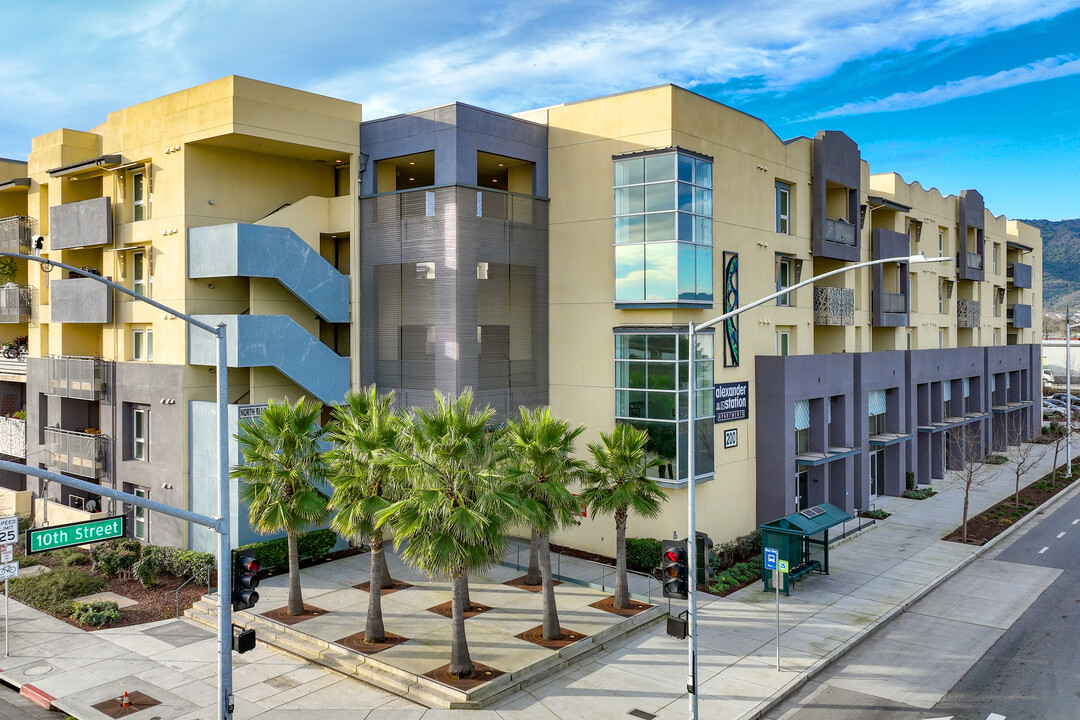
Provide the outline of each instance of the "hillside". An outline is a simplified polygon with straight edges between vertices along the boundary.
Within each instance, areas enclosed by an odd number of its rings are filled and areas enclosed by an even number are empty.
[[[1021,221],[1041,229],[1043,238],[1043,311],[1064,310],[1065,306],[1080,307],[1080,218],[1058,221],[1036,220],[1025,220]]]

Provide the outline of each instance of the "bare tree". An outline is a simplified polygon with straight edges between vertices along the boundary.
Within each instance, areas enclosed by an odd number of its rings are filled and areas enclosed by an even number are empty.
[[[990,478],[990,466],[986,462],[987,457],[982,439],[982,433],[979,424],[973,423],[956,428],[951,434],[953,438],[948,443],[955,459],[963,464],[958,472],[964,489],[961,541],[967,544],[968,534],[968,520],[971,490],[985,484]]]
[[[1015,475],[1014,504],[1019,506],[1019,493],[1021,478],[1034,468],[1044,457],[1048,449],[1045,445],[1037,445],[1028,441],[1026,429],[1027,425],[1017,413],[1013,413],[1011,417],[1007,416],[1004,426],[1004,432],[1006,446],[1015,446],[1013,471]]]

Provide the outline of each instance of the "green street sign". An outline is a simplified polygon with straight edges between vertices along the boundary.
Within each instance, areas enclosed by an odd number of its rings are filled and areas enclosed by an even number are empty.
[[[126,529],[125,516],[115,516],[101,519],[27,530],[25,546],[28,554],[38,553],[66,547],[88,544],[123,537]]]

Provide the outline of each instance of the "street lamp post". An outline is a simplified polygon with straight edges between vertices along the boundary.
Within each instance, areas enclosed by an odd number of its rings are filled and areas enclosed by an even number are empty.
[[[1066,317],[1065,337],[1066,345],[1066,451],[1067,476],[1070,480],[1074,478],[1072,460],[1072,421],[1071,362],[1071,336],[1074,328],[1080,327],[1080,323],[1069,324],[1070,316],[1067,310]]]
[[[687,543],[696,543],[695,467],[696,439],[694,424],[697,418],[695,408],[695,378],[694,363],[696,355],[696,331],[715,326],[731,318],[828,277],[871,266],[893,262],[911,264],[953,261],[950,257],[927,258],[923,254],[866,261],[842,267],[805,280],[707,321],[695,324],[692,320],[688,323],[689,355],[688,389],[690,413],[689,444],[687,456],[688,483],[687,487],[688,519]],[[696,546],[690,545],[687,564],[690,581],[688,599],[688,672],[687,685],[689,697],[689,720],[698,720],[697,673],[697,602],[696,598],[697,576]]]
[[[0,255],[41,263],[47,271],[53,267],[60,268],[103,284],[119,292],[146,303],[214,335],[216,339],[216,388],[218,455],[218,517],[208,517],[164,506],[157,502],[113,490],[99,494],[152,510],[163,511],[167,514],[204,525],[218,533],[216,558],[219,602],[218,615],[218,717],[224,720],[231,720],[233,711],[232,684],[231,562],[229,490],[227,395],[227,360],[226,327],[224,323],[212,326],[84,269],[36,256],[0,251]],[[81,482],[26,466],[19,466],[24,473],[72,486],[79,487]]]

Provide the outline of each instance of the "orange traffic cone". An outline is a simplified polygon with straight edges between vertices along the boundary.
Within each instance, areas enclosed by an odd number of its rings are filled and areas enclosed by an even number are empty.
[[[128,692],[125,691],[121,700],[121,707],[127,708],[131,706],[131,702],[128,696]]]

